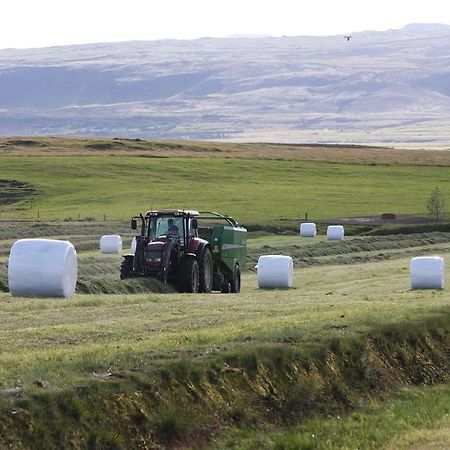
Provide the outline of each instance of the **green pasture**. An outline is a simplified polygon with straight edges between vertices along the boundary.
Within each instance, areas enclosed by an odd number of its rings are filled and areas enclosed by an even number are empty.
[[[172,207],[219,211],[233,215],[241,222],[261,222],[289,218],[303,218],[306,211],[311,219],[378,214],[382,212],[394,212],[404,214],[426,214],[425,202],[436,185],[445,197],[450,197],[450,167],[397,166],[321,163],[316,162],[211,158],[161,158],[109,156],[65,157],[0,157],[0,179],[12,179],[30,184],[36,189],[33,195],[25,198],[18,204],[2,206],[0,216],[4,218],[19,217],[62,218],[119,218],[123,219],[150,208]]]
[[[86,448],[84,439],[91,439],[93,448],[139,448],[141,442],[151,436],[148,448],[157,442],[165,449],[165,443],[187,435],[188,441],[182,448],[189,448],[189,435],[200,430],[200,436],[223,436],[218,448],[337,448],[381,448],[391,441],[404,443],[404,432],[411,433],[415,422],[411,418],[412,400],[396,406],[394,412],[397,422],[387,422],[385,413],[368,409],[371,399],[380,400],[379,390],[398,389],[398,383],[443,381],[448,362],[437,345],[446,346],[450,297],[445,290],[410,291],[408,257],[388,261],[342,266],[327,265],[296,269],[294,276],[294,288],[287,290],[259,290],[254,272],[244,274],[241,294],[218,294],[139,293],[131,295],[78,294],[72,299],[36,299],[14,298],[7,293],[0,293],[0,421],[6,445],[22,442],[25,448],[33,448],[44,443],[45,448]],[[444,401],[427,413],[425,405],[434,406],[433,392],[424,392],[420,414],[428,420],[422,425],[420,438],[428,436],[449,410]],[[369,343],[382,329],[381,354],[371,352]],[[398,363],[401,371],[386,381],[383,366]],[[118,256],[103,255],[110,270],[119,261]],[[80,257],[80,267],[90,266],[93,254]],[[290,423],[301,423],[297,428],[283,429],[283,416]],[[440,442],[449,444],[449,435],[441,433]],[[325,414],[312,422],[307,420],[321,411]],[[346,414],[361,404],[365,409]],[[437,352],[433,359],[424,351]],[[377,386],[372,392],[366,383]],[[255,427],[266,432],[254,433]],[[205,448],[214,448],[212,441]]]
[[[216,293],[205,295],[142,293],[131,295],[89,295],[77,294],[72,300],[56,299],[31,299],[13,298],[7,293],[0,293],[0,385],[4,388],[13,387],[18,380],[24,389],[31,388],[35,379],[43,379],[54,387],[66,387],[81,380],[93,380],[102,373],[158,364],[167,359],[190,357],[194,354],[205,356],[226,351],[242,350],[249,346],[269,344],[289,340],[305,348],[334,336],[342,337],[366,333],[382,324],[419,320],[449,306],[449,295],[444,291],[411,291],[409,287],[409,259],[398,259],[390,261],[346,266],[319,266],[296,270],[293,290],[261,290],[257,288],[256,274],[248,273],[243,277],[242,292],[233,296]],[[109,270],[113,271],[120,261],[120,257],[102,255]],[[93,257],[87,256],[80,259],[81,276],[86,277],[84,266]]]

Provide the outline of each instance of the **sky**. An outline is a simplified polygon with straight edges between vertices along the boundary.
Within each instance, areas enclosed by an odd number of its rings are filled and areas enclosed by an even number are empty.
[[[282,36],[347,34],[365,30],[381,30],[401,28],[408,23],[442,23],[450,25],[450,0],[442,0],[253,0],[12,0],[1,0],[0,5],[0,48],[29,48],[61,45],[135,40],[178,39],[192,39],[202,37],[223,37],[233,35],[263,35]]]

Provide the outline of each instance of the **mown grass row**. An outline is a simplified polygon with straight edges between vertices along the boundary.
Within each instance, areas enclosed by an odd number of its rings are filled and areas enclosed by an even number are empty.
[[[16,221],[5,221],[1,223],[0,234],[0,240],[9,240],[25,238],[33,238],[61,236],[86,236],[93,235],[100,236],[104,234],[115,234],[130,233],[130,228],[129,221],[105,222],[65,222],[61,221],[55,222],[29,221],[24,222]]]
[[[343,241],[328,241],[323,237],[312,239],[302,238],[297,235],[284,236],[266,235],[249,239],[247,268],[253,271],[260,254],[284,254],[292,257],[296,266],[301,267],[332,264],[354,264],[365,262],[404,258],[408,256],[418,256],[432,252],[440,254],[450,251],[450,233],[426,233],[389,236],[374,236],[348,237]],[[50,229],[44,232],[43,237],[68,239],[74,244],[79,254],[79,280],[77,284],[77,293],[107,293],[111,294],[145,292],[165,292],[169,289],[156,280],[119,280],[120,256],[100,255],[99,250],[99,235],[90,234],[94,231],[90,228],[76,230],[77,234],[72,236],[68,234],[69,230],[63,230],[57,227],[52,230],[59,235],[52,237]],[[14,240],[1,240],[0,245],[0,255],[5,258],[0,264],[0,292],[7,292],[7,269],[6,258],[9,253]],[[124,251],[126,252],[131,240],[131,233],[124,233]],[[43,236],[33,230],[21,234],[28,236]],[[105,231],[105,228],[96,227],[95,231]]]
[[[264,237],[249,241],[249,256],[248,267],[253,268],[260,254],[284,254],[292,257],[296,266],[302,267],[327,264],[352,264],[364,262],[385,260],[413,255],[417,256],[432,251],[439,253],[449,252],[450,244],[450,233],[433,232],[435,233],[425,233],[402,235],[348,237],[342,241],[328,241],[323,238],[301,238],[297,236],[281,237]]]

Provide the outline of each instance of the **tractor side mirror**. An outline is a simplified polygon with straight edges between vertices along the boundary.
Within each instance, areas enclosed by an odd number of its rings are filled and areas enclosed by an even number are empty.
[[[191,225],[191,226],[193,230],[197,230],[198,228],[198,220],[194,218],[193,220],[192,218]]]
[[[131,219],[131,228],[132,230],[136,230],[137,228],[137,223],[136,219],[132,218],[134,219]]]

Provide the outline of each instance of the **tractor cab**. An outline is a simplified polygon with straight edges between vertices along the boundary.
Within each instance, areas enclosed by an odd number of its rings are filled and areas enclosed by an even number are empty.
[[[200,214],[195,211],[169,210],[163,210],[159,211],[148,211],[145,216],[133,217],[131,221],[131,228],[136,231],[138,227],[137,218],[141,219],[141,237],[149,242],[167,239],[178,239],[181,248],[187,248],[192,238],[198,237],[197,224],[196,217]]]
[[[198,237],[196,217],[200,214],[195,211],[171,210],[161,210],[159,211],[148,211],[145,216],[133,217],[131,223],[131,228],[136,231],[137,227],[137,219],[141,218],[141,237],[146,237],[149,242],[167,237],[178,238],[180,242],[180,246],[184,248],[187,246],[191,238]]]

